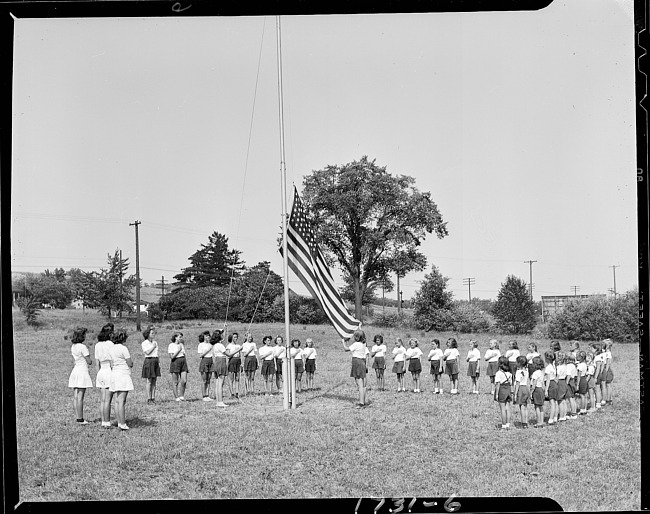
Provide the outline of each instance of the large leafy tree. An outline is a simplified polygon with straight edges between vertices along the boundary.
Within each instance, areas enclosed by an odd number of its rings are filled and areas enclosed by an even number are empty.
[[[228,248],[228,237],[215,231],[209,237],[207,245],[203,244],[189,259],[191,265],[173,278],[180,284],[191,287],[219,286],[229,284],[231,276],[239,276],[244,268],[244,262],[240,260],[240,251]]]
[[[283,295],[283,282],[281,277],[270,269],[270,262],[264,260],[251,268],[246,268],[242,275],[233,284],[230,301],[230,310],[228,318],[244,322],[254,320],[258,322],[273,321],[273,303],[276,297]]]
[[[525,281],[510,274],[502,285],[495,304],[492,313],[496,319],[498,328],[507,333],[515,334],[528,333],[536,326],[536,315],[534,302],[530,299],[530,295]]]
[[[313,223],[315,235],[329,263],[338,262],[350,280],[354,296],[356,317],[360,319],[363,299],[368,288],[381,287],[381,280],[393,271],[403,276],[411,271],[424,269],[426,258],[417,248],[428,233],[435,233],[440,239],[448,234],[446,225],[429,192],[420,192],[414,185],[416,179],[403,175],[394,176],[365,156],[359,160],[343,165],[329,165],[323,169],[314,171],[304,179],[303,197]]]
[[[64,278],[60,280],[53,274],[47,270],[31,283],[31,290],[34,299],[42,304],[49,304],[58,309],[64,309],[74,298],[74,293],[68,282]]]

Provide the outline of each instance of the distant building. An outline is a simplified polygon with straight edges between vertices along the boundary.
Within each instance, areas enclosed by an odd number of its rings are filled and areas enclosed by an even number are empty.
[[[597,294],[595,295],[565,295],[541,296],[542,313],[542,321],[545,322],[558,312],[564,308],[568,303],[576,301],[583,301],[594,298],[606,298],[606,294]]]

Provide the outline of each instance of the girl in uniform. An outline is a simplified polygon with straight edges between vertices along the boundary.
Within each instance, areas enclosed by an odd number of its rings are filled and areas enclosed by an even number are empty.
[[[317,355],[316,350],[313,346],[313,340],[310,338],[306,338],[306,346],[303,351],[303,355],[305,367],[306,377],[306,389],[309,390],[314,388],[314,382],[313,384],[315,369],[316,371],[316,359]]]
[[[254,393],[254,382],[256,371],[259,367],[258,358],[258,352],[256,344],[252,335],[249,332],[245,334],[241,354],[244,359],[245,385],[245,394]]]
[[[100,367],[96,377],[96,386],[99,390],[100,394],[100,403],[101,425],[105,428],[111,428],[110,417],[112,394],[110,387],[110,382],[112,362],[110,354],[110,349],[114,344],[112,341],[114,326],[112,323],[107,323],[101,330],[97,337],[97,341],[94,352],[95,356],[95,360],[99,363]]]
[[[221,407],[227,407],[223,400],[223,384],[225,379],[228,374],[228,362],[226,348],[223,344],[223,330],[215,330],[210,339],[210,343],[212,347],[212,368],[215,378],[215,398],[217,401],[216,406]]]
[[[363,408],[365,405],[365,392],[364,379],[366,375],[366,366],[365,362],[366,352],[366,341],[365,334],[361,329],[357,329],[353,334],[354,343],[347,347],[345,339],[341,339],[344,350],[352,352],[352,366],[350,376],[354,378],[359,391],[359,401],[355,408]]]
[[[272,394],[273,384],[275,372],[275,357],[273,349],[271,345],[272,338],[269,334],[263,338],[263,343],[259,350],[260,359],[262,360],[261,373],[264,379],[265,395],[268,396]]]
[[[587,384],[589,400],[589,406],[586,414],[591,414],[596,412],[596,408],[595,404],[596,400],[595,387],[596,389],[595,380],[595,376],[596,366],[594,363],[594,354],[591,352],[586,352],[586,364],[587,368],[586,373]]]
[[[71,340],[71,351],[74,361],[74,367],[69,377],[69,382],[68,387],[73,389],[73,406],[75,411],[77,424],[85,425],[89,423],[83,418],[83,405],[86,388],[92,388],[93,384],[87,367],[93,364],[92,363],[86,341],[86,334],[88,329],[84,327],[80,327],[74,330]]]
[[[566,421],[567,407],[566,395],[567,391],[567,380],[568,376],[566,362],[566,354],[560,351],[556,355],[556,372],[557,392],[556,399],[558,406],[558,415],[559,413],[558,421]]]
[[[238,332],[234,332],[228,336],[228,344],[226,347],[225,355],[229,358],[228,363],[229,387],[230,385],[231,398],[239,398],[239,391],[240,373],[242,368],[241,357],[241,345],[237,344],[238,338]]]
[[[578,380],[579,410],[579,414],[583,415],[587,414],[588,380],[587,372],[588,368],[586,361],[586,353],[583,351],[577,351],[577,366]]]
[[[501,418],[502,422],[501,429],[510,429],[510,404],[512,400],[511,393],[512,376],[509,370],[510,370],[508,358],[504,356],[500,356],[498,360],[498,366],[499,368],[495,375],[495,387],[494,400],[499,403]]]
[[[198,335],[199,344],[197,350],[201,360],[200,361],[199,369],[202,379],[202,383],[201,385],[203,401],[212,401],[209,395],[210,393],[210,384],[212,372],[213,358],[213,347],[210,341],[211,341],[210,332],[207,330]]]
[[[531,377],[535,369],[533,362],[534,358],[540,355],[537,350],[537,345],[534,343],[530,343],[528,346],[528,352],[526,356],[528,363],[528,368],[529,374]]]
[[[146,390],[147,392],[147,404],[155,403],[155,397],[157,377],[161,376],[158,352],[158,343],[154,340],[155,328],[151,326],[142,332],[144,339],[141,344],[142,349],[145,356],[142,371],[142,377],[147,380]]]
[[[419,341],[415,338],[411,338],[409,341],[409,347],[406,351],[405,357],[408,363],[408,368],[412,375],[413,385],[413,392],[417,393],[421,392],[419,388],[419,379],[422,369],[420,357],[421,357],[423,353],[419,347]]]
[[[557,373],[555,363],[555,353],[551,350],[547,350],[544,355],[546,366],[544,370],[545,391],[545,395],[548,399],[550,404],[549,419],[548,424],[553,424],[557,422],[558,413],[557,410]]]
[[[530,378],[527,366],[527,359],[523,356],[516,357],[518,367],[515,374],[514,402],[519,406],[521,418],[522,428],[528,428],[528,403],[530,400],[530,387],[529,389]]]
[[[517,359],[520,355],[520,352],[518,348],[518,344],[516,340],[509,341],[509,348],[506,352],[505,356],[508,358],[510,369],[514,381],[514,376],[518,368],[517,363]]]
[[[283,373],[282,368],[286,353],[286,349],[284,344],[284,340],[282,336],[277,336],[275,339],[275,346],[272,347],[274,351],[275,363],[275,367],[276,385],[278,392],[282,389],[283,382]]]
[[[300,347],[301,343],[299,339],[295,339],[291,341],[290,358],[294,358],[295,380],[295,385],[296,393],[301,393],[302,377],[304,370],[303,352]]]
[[[544,424],[544,409],[543,411],[545,397],[544,376],[544,363],[541,357],[539,355],[534,357],[532,362],[534,369],[532,375],[530,376],[531,382],[533,404],[534,404],[536,416],[536,428],[541,428]]]
[[[184,342],[182,333],[177,332],[172,335],[170,344],[168,346],[168,353],[170,357],[170,372],[172,376],[172,382],[175,401],[185,401],[184,394],[186,389],[188,368],[186,360],[186,356]]]
[[[495,339],[490,340],[489,349],[485,353],[484,358],[487,362],[487,367],[486,374],[490,377],[491,387],[491,393],[494,397],[495,387],[495,380],[494,378],[498,369],[498,360],[501,355],[500,353],[498,341]]]
[[[375,371],[377,383],[377,387],[380,391],[384,391],[384,372],[386,367],[385,362],[385,356],[387,349],[383,341],[383,336],[379,334],[374,336],[373,343],[374,341],[370,356],[374,358],[372,367]]]
[[[440,348],[440,341],[434,338],[432,341],[432,348],[428,355],[427,359],[431,362],[431,375],[433,375],[434,385],[434,394],[443,394],[443,389],[440,382],[440,376],[443,371],[443,352]]]
[[[457,348],[456,338],[450,337],[447,342],[447,348],[444,352],[443,357],[445,364],[445,369],[450,379],[451,389],[451,394],[458,394],[458,380],[459,368],[458,364],[459,360],[459,352]]]
[[[110,390],[115,395],[116,407],[116,415],[118,422],[118,427],[122,430],[127,430],[130,428],[126,425],[125,410],[125,404],[128,393],[134,389],[131,377],[131,369],[133,365],[129,352],[125,344],[127,337],[126,329],[118,329],[114,336],[114,346],[110,348],[110,353],[113,367],[111,375]]]
[[[405,358],[406,350],[402,342],[402,339],[398,337],[396,340],[394,349],[392,350],[393,360],[394,362],[392,370],[397,375],[398,387],[397,392],[403,391],[405,392],[404,384],[405,362]]]
[[[613,345],[612,339],[607,339],[604,341],[605,366],[605,393],[603,399],[608,405],[613,405],[612,394],[612,383],[614,378],[614,374],[612,368],[612,354],[611,350]]]
[[[467,374],[472,380],[472,390],[469,394],[479,394],[478,385],[479,373],[480,375],[479,362],[481,357],[480,352],[478,348],[478,342],[475,340],[470,340],[470,349],[467,355],[466,360],[468,363],[468,369]]]
[[[565,398],[568,402],[568,407],[567,419],[573,419],[577,418],[577,409],[575,396],[577,392],[577,376],[578,374],[573,353],[566,354],[567,384],[567,390]]]
[[[596,399],[595,404],[596,409],[600,409],[601,407],[603,383],[605,378],[603,374],[605,359],[602,349],[602,345],[599,343],[592,343],[590,346],[594,355],[593,362],[595,366],[594,376],[595,378],[595,395]]]

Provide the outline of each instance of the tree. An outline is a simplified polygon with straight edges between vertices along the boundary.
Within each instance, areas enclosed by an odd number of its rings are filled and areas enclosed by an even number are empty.
[[[215,231],[209,237],[207,245],[203,244],[189,259],[191,266],[184,268],[180,274],[173,276],[178,283],[191,287],[220,286],[229,284],[231,276],[239,276],[244,266],[244,262],[239,259],[241,251],[228,249],[228,241],[227,237]]]
[[[421,192],[414,187],[415,178],[403,175],[394,176],[364,156],[360,160],[343,165],[329,165],[323,169],[314,171],[304,179],[303,197],[311,219],[315,237],[330,265],[338,261],[343,270],[343,274],[349,276],[354,294],[356,316],[360,319],[364,294],[369,287],[380,285],[383,277],[390,273],[399,271],[403,275],[414,269],[424,269],[426,258],[417,249],[427,233],[435,233],[440,239],[448,234],[446,226],[429,192]]]
[[[116,250],[113,256],[108,253],[108,269],[101,269],[99,273],[93,272],[90,280],[91,284],[89,288],[89,292],[91,296],[90,302],[105,311],[110,319],[112,311],[120,311],[127,310],[129,302],[134,301],[130,291],[136,286],[137,281],[135,275],[131,275],[125,278],[126,271],[128,270],[129,262],[128,258],[120,259],[119,249]]]
[[[412,301],[414,310],[414,320],[418,328],[444,330],[448,328],[451,322],[451,311],[453,304],[453,293],[446,290],[447,284],[450,278],[442,276],[437,267],[433,264],[431,273],[426,275],[421,283],[420,287],[415,293]]]
[[[517,277],[510,275],[502,285],[497,297],[492,313],[496,319],[497,327],[506,333],[514,334],[529,333],[536,326],[536,316],[534,303],[531,299],[525,281]]]
[[[34,299],[41,304],[49,304],[58,309],[63,309],[69,305],[74,298],[74,293],[71,287],[65,280],[59,281],[57,275],[49,273],[45,272],[31,283],[31,291]]]
[[[264,261],[252,267],[246,269],[243,273],[233,284],[230,302],[230,306],[232,310],[229,314],[229,319],[236,319],[243,322],[250,322],[251,318],[257,321],[273,321],[273,302],[277,296],[283,295],[283,282],[281,277],[270,269],[270,262]]]

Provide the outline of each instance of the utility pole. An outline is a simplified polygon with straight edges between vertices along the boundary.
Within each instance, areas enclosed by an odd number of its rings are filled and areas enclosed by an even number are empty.
[[[129,223],[129,226],[135,226],[136,255],[136,330],[141,332],[140,311],[140,286],[139,263],[139,244],[138,227],[141,222],[137,220],[133,223]]]
[[[397,275],[397,290],[398,310],[398,314],[401,314],[401,300],[400,281],[400,277],[398,272]]]
[[[615,299],[617,295],[616,286],[616,280],[615,269],[618,267],[620,267],[620,265],[611,265],[613,266],[609,266],[613,269],[613,274],[614,284],[613,291],[614,297]]]
[[[463,284],[468,286],[469,297],[469,301],[471,304],[471,284],[472,286],[475,282],[475,278],[471,277],[467,277],[469,278],[463,278]]]
[[[532,267],[533,263],[538,262],[535,260],[530,260],[528,261],[524,261],[524,263],[529,263],[530,267],[530,276],[529,287],[530,297],[531,303],[533,300],[533,292],[532,294],[533,284]]]
[[[573,289],[574,295],[575,296],[577,296],[577,290],[581,289],[580,288],[580,286],[571,286],[571,289]]]
[[[400,312],[401,312],[403,300],[403,291],[399,291],[399,304]]]
[[[165,292],[165,280],[163,275],[162,278],[159,282],[161,282],[162,292],[161,297],[164,296]]]

